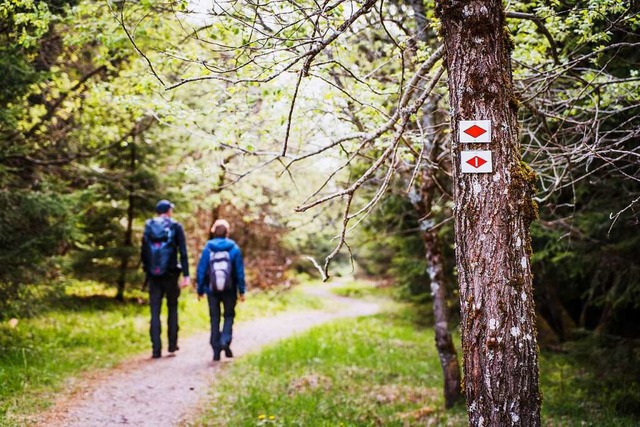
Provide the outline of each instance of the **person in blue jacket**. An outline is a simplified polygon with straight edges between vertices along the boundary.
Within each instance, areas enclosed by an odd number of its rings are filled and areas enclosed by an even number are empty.
[[[246,287],[245,283],[243,259],[239,246],[228,237],[230,228],[229,223],[223,219],[217,219],[211,229],[213,238],[206,243],[200,258],[197,271],[197,287],[198,301],[205,293],[207,296],[210,314],[211,332],[210,343],[213,350],[213,360],[218,361],[223,350],[227,358],[234,357],[230,347],[232,339],[232,330],[235,314],[235,307],[239,295],[240,300],[244,302]],[[228,272],[230,276],[229,286],[221,291],[216,290],[212,282],[211,268],[216,269],[213,259],[223,253],[224,260],[228,260]],[[221,303],[224,309],[223,313],[224,321],[220,331],[221,310]]]

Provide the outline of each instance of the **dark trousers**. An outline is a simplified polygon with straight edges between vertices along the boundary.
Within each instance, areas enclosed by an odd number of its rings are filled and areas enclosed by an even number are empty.
[[[222,348],[230,345],[232,340],[232,330],[235,314],[235,308],[237,299],[237,295],[235,290],[227,292],[207,294],[208,300],[210,316],[211,330],[210,342],[215,354],[219,354]],[[224,320],[222,330],[220,330],[221,310],[221,303],[224,310],[223,314]]]
[[[150,335],[152,343],[153,355],[160,355],[162,349],[160,316],[163,297],[166,296],[168,312],[168,337],[169,345],[168,350],[171,352],[177,350],[178,322],[178,312],[177,308],[180,291],[177,274],[171,274],[159,277],[149,277],[149,298],[151,315],[150,330]]]

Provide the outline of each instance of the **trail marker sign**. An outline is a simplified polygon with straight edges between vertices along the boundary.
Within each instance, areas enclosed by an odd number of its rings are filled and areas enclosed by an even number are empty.
[[[477,120],[467,121],[463,120],[459,122],[459,141],[462,143],[489,143],[491,140],[491,120]]]
[[[461,151],[461,169],[462,173],[492,173],[492,155],[491,151],[476,151],[473,150],[469,151]]]

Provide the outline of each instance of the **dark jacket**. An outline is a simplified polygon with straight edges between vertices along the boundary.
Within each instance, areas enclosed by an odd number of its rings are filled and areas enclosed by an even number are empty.
[[[180,273],[180,270],[184,277],[189,277],[189,270],[188,257],[186,245],[186,239],[183,227],[180,223],[170,218],[156,217],[147,221],[162,221],[160,220],[170,221],[174,231],[173,235],[174,241],[174,250],[169,261],[170,265],[172,268],[170,273]],[[145,235],[143,234],[142,242],[141,257],[142,266],[145,273],[148,273],[149,256],[148,251],[148,245],[145,244]],[[179,266],[177,258],[179,252],[180,256],[180,269],[177,267]]]
[[[228,251],[231,262],[231,270],[232,282],[236,290],[241,294],[245,294],[245,283],[243,259],[240,248],[233,240],[226,238],[215,238],[208,241],[204,248],[198,264],[197,273],[197,291],[198,295],[202,295],[206,293],[211,293],[209,286],[209,262],[211,252]]]

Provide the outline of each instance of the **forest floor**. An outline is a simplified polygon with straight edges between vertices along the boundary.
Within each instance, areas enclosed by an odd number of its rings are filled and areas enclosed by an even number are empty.
[[[212,384],[232,359],[225,359],[224,353],[220,362],[213,362],[208,330],[179,340],[180,349],[175,357],[164,357],[152,360],[149,353],[139,355],[119,365],[113,369],[103,370],[86,375],[68,388],[46,412],[29,420],[30,424],[45,426],[106,426],[118,425],[141,426],[168,426],[183,425],[196,416],[206,400]],[[326,300],[330,309],[285,313],[234,324],[234,339],[232,347],[235,357],[241,357],[260,348],[334,319],[372,315],[381,310],[378,304],[335,295],[328,289],[330,285],[308,289],[307,291]]]

